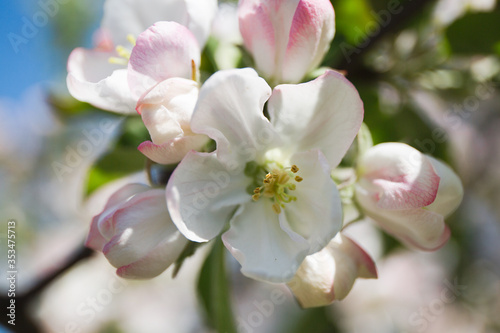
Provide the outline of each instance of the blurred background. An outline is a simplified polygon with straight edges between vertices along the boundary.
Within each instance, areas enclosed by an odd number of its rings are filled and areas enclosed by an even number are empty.
[[[323,308],[301,310],[285,286],[261,283],[241,276],[237,262],[229,258],[233,308],[239,332],[500,332],[500,122],[500,6],[493,0],[332,0],[336,14],[336,36],[323,65],[345,71],[360,93],[365,105],[365,118],[376,143],[387,141],[405,142],[450,164],[464,182],[465,195],[462,205],[447,221],[452,231],[451,239],[444,248],[432,253],[408,250],[366,220],[347,229],[377,262],[379,280],[358,280],[349,296],[345,300]],[[149,136],[139,117],[125,118],[98,110],[69,96],[65,83],[67,57],[74,47],[92,47],[92,37],[101,20],[103,0],[3,1],[0,5],[2,78],[0,82],[0,212],[1,270],[7,272],[7,222],[15,219],[18,274],[16,296],[18,302],[16,327],[18,332],[213,332],[196,293],[199,272],[207,253],[204,247],[186,262],[175,280],[170,269],[151,281],[126,281],[118,278],[102,254],[92,254],[82,248],[91,218],[100,211],[111,192],[131,179],[144,180],[145,159],[135,148]],[[220,1],[221,10],[214,23],[213,40],[204,52],[205,70],[225,67],[224,52],[238,52],[239,39],[235,14],[235,2]],[[0,279],[2,309],[6,299],[8,280]],[[2,310],[1,332],[13,331]],[[76,263],[60,274],[53,273],[73,258]]]

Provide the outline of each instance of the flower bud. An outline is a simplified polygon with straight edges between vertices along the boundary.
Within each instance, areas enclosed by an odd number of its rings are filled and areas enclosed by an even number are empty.
[[[371,148],[358,160],[358,173],[359,179],[356,185],[356,199],[363,211],[389,233],[396,237],[409,246],[431,251],[439,248],[445,244],[449,237],[449,229],[444,222],[444,218],[450,214],[457,208],[463,197],[463,190],[461,182],[457,175],[445,164],[421,153],[417,150],[405,144],[399,143],[382,143]]]
[[[86,243],[86,246],[98,251],[102,251],[110,263],[117,268],[117,274],[123,278],[140,279],[153,278],[161,273],[175,261],[183,250],[187,243],[187,239],[183,237],[172,222],[167,209],[164,189],[150,189],[147,185],[137,184],[129,184],[114,193],[110,198],[102,212],[94,217]]]
[[[261,75],[270,81],[271,85],[283,83],[298,83],[310,71],[316,68],[320,63],[328,49],[335,33],[334,11],[330,1],[326,0],[241,0],[238,11],[240,30],[243,37],[245,47],[249,50],[253,57],[257,68]]]
[[[323,306],[330,304],[335,300],[341,300],[347,296],[354,284],[356,278],[377,278],[377,273],[375,265],[373,261],[367,253],[353,241],[340,233],[322,250],[314,254],[307,256],[288,285],[303,308]]]

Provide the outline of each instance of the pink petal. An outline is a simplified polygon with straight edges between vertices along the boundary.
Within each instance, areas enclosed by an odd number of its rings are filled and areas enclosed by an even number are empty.
[[[359,185],[356,189],[356,198],[365,213],[379,224],[386,231],[410,247],[417,248],[428,251],[432,251],[438,249],[446,243],[449,237],[449,230],[444,221],[444,217],[441,215],[423,208],[410,209],[404,210],[396,210],[382,209],[378,207],[377,202],[371,194],[361,187]]]
[[[193,70],[192,61],[196,72],[200,62],[200,49],[196,40],[192,33],[186,27],[174,22],[158,22],[139,35],[136,42],[136,46],[133,48],[128,67],[128,83],[133,95],[137,98],[141,97],[143,94],[158,83],[172,77],[177,77],[189,79],[193,77]]]
[[[377,191],[376,200],[378,201],[377,206],[381,209],[391,209],[396,210],[413,209],[428,206],[435,200],[439,186],[440,179],[430,161],[422,154],[417,150],[407,145],[399,143],[384,143],[375,146],[368,150],[358,163],[358,169],[363,178],[364,186],[369,187],[371,191]]]
[[[283,82],[298,82],[303,78],[305,74],[318,66],[329,49],[335,32],[334,11],[330,1],[326,0],[301,0],[298,5],[293,19],[288,43],[283,65],[282,74]]]
[[[173,139],[161,145],[156,145],[150,141],[145,141],[139,145],[138,150],[154,162],[161,164],[170,164],[179,163],[189,151],[196,150],[200,150],[207,142],[207,137],[203,135],[191,135]]]

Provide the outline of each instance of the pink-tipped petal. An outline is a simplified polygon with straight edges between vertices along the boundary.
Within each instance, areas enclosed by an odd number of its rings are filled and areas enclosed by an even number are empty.
[[[196,150],[200,150],[207,142],[207,137],[203,135],[192,135],[173,139],[160,145],[156,145],[150,141],[145,141],[139,145],[138,150],[151,160],[160,164],[172,164],[180,162],[189,151]]]
[[[174,22],[158,22],[139,35],[137,39],[136,44],[132,51],[128,67],[128,83],[133,96],[139,98],[147,91],[158,83],[170,78],[177,77],[188,79],[193,78],[193,67],[192,62],[194,62],[194,70],[197,71],[200,63],[200,49],[196,40],[192,33],[186,27]]]
[[[239,4],[238,12],[240,28],[245,46],[253,56],[258,70],[263,76],[275,83],[295,83],[300,81],[308,71],[318,65],[328,49],[334,34],[334,13],[333,8],[328,0],[272,0],[268,1],[256,0],[242,0]]]
[[[421,208],[430,205],[436,198],[440,182],[440,178],[436,172],[430,160],[417,150],[405,144],[399,143],[383,143],[370,148],[360,160],[358,163],[358,169],[363,178],[364,186],[376,192],[377,206],[381,209],[400,210]]]
[[[283,63],[282,74],[283,82],[298,82],[310,71],[317,67],[330,47],[330,44],[333,39],[335,33],[334,12],[331,2],[328,0],[301,0],[294,15],[290,31],[289,39]]]
[[[449,231],[444,222],[444,217],[425,208],[421,208],[402,210],[396,210],[380,209],[374,197],[361,187],[357,185],[356,190],[356,198],[365,213],[379,224],[386,231],[403,242],[410,247],[417,248],[428,251],[432,251],[439,248],[445,244],[449,237]]]
[[[98,218],[94,217],[91,223],[89,233],[85,242],[85,246],[92,249],[96,251],[102,251],[103,248],[106,243],[106,240],[101,234],[98,227]]]
[[[165,239],[178,232],[170,219],[167,209],[165,199],[165,190],[153,189],[138,194],[134,196],[118,209],[114,213],[112,217],[112,224],[114,228],[114,232],[113,236],[103,248],[103,252],[112,265],[116,267],[127,265],[144,257],[160,243]]]

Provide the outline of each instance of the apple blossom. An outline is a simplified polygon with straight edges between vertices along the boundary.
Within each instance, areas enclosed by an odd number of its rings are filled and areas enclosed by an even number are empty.
[[[216,0],[148,0],[144,1],[132,0],[123,1],[119,0],[106,0],[104,7],[104,15],[99,34],[96,48],[91,50],[80,48],[74,49],[68,60],[68,68],[67,85],[70,92],[76,99],[89,103],[99,108],[116,112],[130,114],[135,113],[136,104],[140,96],[148,89],[177,72],[176,67],[190,68],[189,75],[180,77],[191,78],[191,61],[199,66],[200,48],[205,43],[216,8]],[[171,21],[170,30],[170,37],[165,39],[165,46],[160,50],[169,52],[164,55],[163,62],[148,72],[160,69],[154,79],[142,80],[141,86],[129,87],[129,81],[127,69],[133,48],[136,42],[135,38],[154,23],[160,21]],[[188,58],[182,65],[179,61],[182,56],[190,54]],[[169,70],[166,71],[164,66],[167,61],[171,61]],[[170,43],[170,49],[166,46]]]
[[[165,200],[165,189],[152,189],[148,186],[140,184],[129,184],[114,193],[109,199],[103,211],[93,218],[89,234],[86,242],[86,246],[98,251],[102,251],[110,263],[117,268],[117,274],[122,277],[136,279],[151,278],[160,274],[176,260],[188,242],[186,238],[182,236],[170,219]]]
[[[297,85],[279,85],[272,91],[265,81],[252,69],[218,71],[202,85],[191,123],[191,131],[204,134],[215,140],[218,148],[212,153],[189,152],[174,171],[167,186],[167,204],[173,221],[181,232],[191,241],[204,242],[216,237],[230,219],[230,227],[222,236],[225,245],[242,266],[242,273],[253,278],[274,282],[283,282],[291,279],[305,257],[322,249],[342,227],[341,203],[336,186],[330,176],[331,169],[338,165],[355,137],[363,119],[363,106],[356,89],[339,73],[330,71],[310,82]],[[264,116],[263,110],[266,100],[270,121]]]
[[[349,238],[341,233],[338,233],[328,244],[324,249],[305,258],[294,277],[288,284],[301,306],[305,308],[323,306],[330,304],[335,300],[341,300],[346,297],[354,284],[356,278],[377,278],[377,272],[375,264],[368,254],[357,244]]]
[[[318,66],[329,48],[335,32],[334,11],[329,0],[240,0],[238,13],[240,28],[245,47],[249,50],[255,61],[256,67],[260,73],[274,85],[281,83],[297,83],[310,71]]]
[[[405,144],[399,143],[383,143],[370,148],[359,158],[357,170],[359,179],[355,187],[355,193],[356,199],[365,214],[372,218],[384,229],[409,246],[431,251],[443,246],[449,238],[450,232],[444,221],[445,217],[452,213],[459,205],[463,196],[463,190],[461,182],[457,175],[445,164]]]

